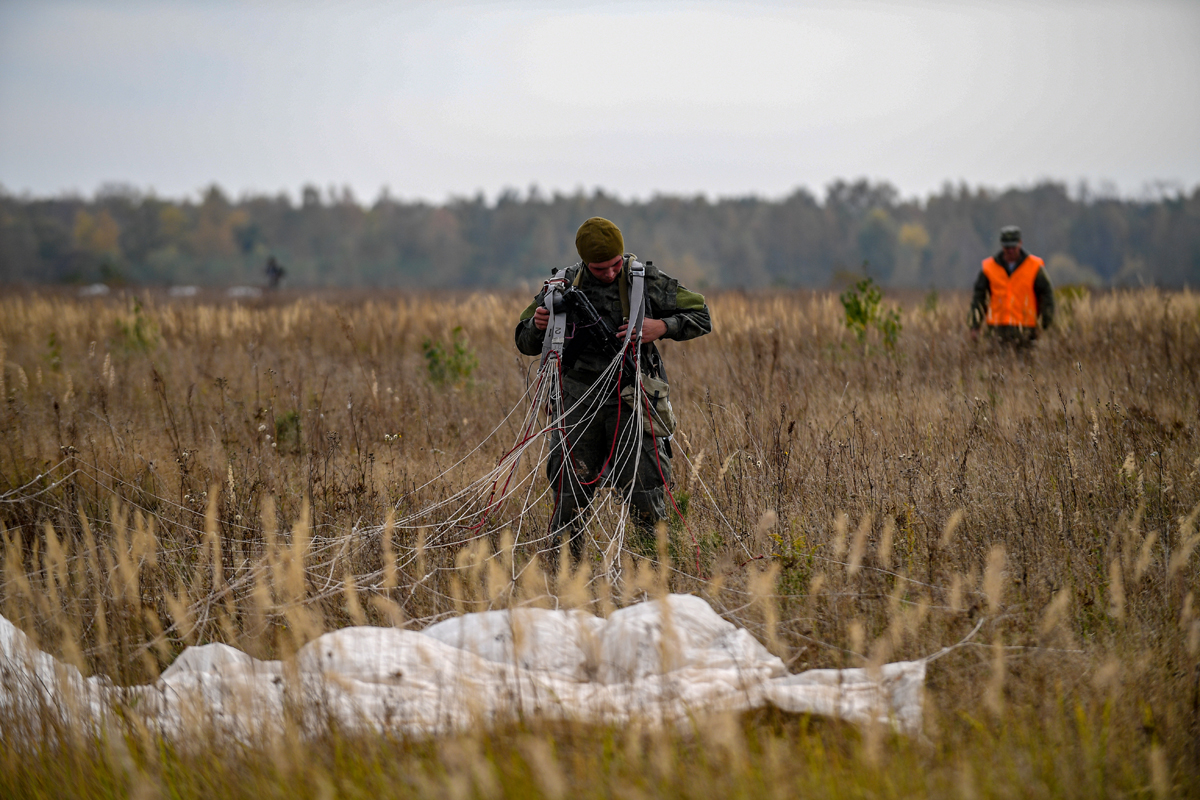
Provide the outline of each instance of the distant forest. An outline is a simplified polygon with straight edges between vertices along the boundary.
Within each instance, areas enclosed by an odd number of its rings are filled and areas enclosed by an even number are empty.
[[[627,203],[599,191],[572,195],[507,192],[490,204],[482,196],[436,204],[397,201],[385,195],[370,205],[359,204],[348,190],[304,189],[298,203],[286,195],[231,198],[214,185],[198,201],[163,199],[124,187],[105,187],[91,199],[67,196],[45,199],[0,193],[0,284],[89,283],[220,286],[263,283],[266,259],[272,255],[286,268],[285,286],[450,288],[527,286],[576,259],[573,233],[583,219],[597,214],[618,222],[629,249],[695,288],[796,286],[820,289],[865,273],[886,286],[929,289],[969,287],[982,258],[994,251],[999,227],[1014,223],[1023,229],[1027,249],[1045,258],[1056,284],[1200,286],[1200,186],[1189,194],[1177,188],[1143,200],[1098,196],[1057,183],[1000,191],[949,186],[923,200],[905,200],[887,183],[837,182],[827,187],[823,199],[801,188],[782,200],[663,197]]]

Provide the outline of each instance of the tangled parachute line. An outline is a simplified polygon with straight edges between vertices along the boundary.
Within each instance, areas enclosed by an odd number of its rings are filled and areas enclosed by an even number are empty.
[[[463,468],[468,459],[496,436],[508,421],[522,414],[516,439],[490,470],[447,497],[394,520],[393,529],[418,532],[422,548],[461,547],[486,537],[494,539],[507,529],[514,545],[552,564],[559,555],[558,536],[566,540],[568,532],[554,530],[555,516],[552,509],[545,527],[532,523],[535,509],[554,508],[555,497],[580,485],[596,485],[614,490],[598,492],[574,524],[601,556],[602,568],[590,580],[606,579],[614,588],[622,582],[622,553],[626,553],[626,533],[631,520],[628,506],[617,487],[609,485],[609,467],[631,461],[636,476],[642,455],[642,437],[661,435],[653,429],[653,416],[636,413],[620,399],[626,385],[633,385],[632,407],[651,407],[643,382],[641,264],[633,261],[634,287],[627,333],[604,371],[579,398],[569,402],[563,390],[563,353],[568,325],[564,297],[568,290],[562,277],[547,281],[544,305],[550,314],[538,369],[519,402],[479,445],[459,461],[418,488],[413,494],[444,480]],[[571,442],[594,422],[606,403],[617,397],[619,414],[632,413],[630,425],[616,425],[603,470],[588,481],[575,473],[575,465],[569,455]],[[554,451],[560,452],[559,467],[544,487],[537,489],[538,466]],[[409,548],[398,560],[397,569],[406,570],[418,561],[418,550]],[[675,512],[686,525],[664,477],[661,463],[654,464]],[[531,556],[522,567],[510,561],[513,581],[535,561]],[[372,536],[383,535],[387,526],[373,526],[360,531]],[[701,577],[698,545],[692,577]],[[362,578],[378,580],[379,574]]]

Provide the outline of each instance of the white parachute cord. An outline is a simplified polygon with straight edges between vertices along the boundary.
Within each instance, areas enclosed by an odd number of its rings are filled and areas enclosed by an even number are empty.
[[[712,491],[695,467],[694,463],[689,459],[686,452],[682,452],[683,458],[692,469],[692,473],[702,486],[709,499],[712,503],[713,508],[721,519],[725,524],[730,532],[748,557],[753,557],[753,554],[746,545],[742,536],[739,536],[736,529],[723,513]]]
[[[499,472],[505,469],[511,470],[516,467],[517,462],[528,448],[533,446],[535,440],[545,440],[543,434],[562,425],[561,416],[556,419],[552,419],[536,434],[532,434],[528,427],[523,430],[524,442],[507,455],[495,469],[460,492],[433,507],[423,508],[419,515],[424,516],[440,507],[445,507],[455,500],[463,498],[472,488],[486,490],[489,484],[499,476]],[[539,392],[535,398],[536,408],[541,406],[547,395],[555,391],[558,383],[557,365],[550,361],[542,377],[549,379],[541,381],[546,392]],[[599,406],[599,392],[592,392],[598,396],[581,398],[580,403],[591,401],[592,405],[579,424],[584,425],[590,422]],[[526,479],[522,479],[515,485],[510,485],[509,490],[498,497],[493,497],[488,508],[493,508],[520,489],[520,485]],[[457,524],[465,520],[472,512],[464,506],[455,520],[443,520],[435,527],[445,527],[447,523]],[[531,506],[525,505],[518,518],[523,517]],[[596,383],[602,384],[603,380]]]
[[[544,401],[542,389],[546,386],[546,378],[548,374],[556,377],[560,366],[562,346],[565,340],[566,317],[554,299],[561,299],[561,281],[552,289],[547,283],[546,306],[551,314],[543,347],[543,354],[534,391],[534,401],[528,406],[520,438],[495,469],[440,503],[422,509],[417,514],[403,520],[401,524],[407,524],[455,501],[470,495],[473,491],[487,491],[486,487],[491,483],[493,487],[503,474],[505,460],[510,461],[514,472],[519,463],[521,454],[527,447],[532,426],[531,422],[536,419],[538,409]],[[515,412],[523,404],[520,401],[488,437],[462,459],[415,491],[419,491],[458,468],[494,434]],[[522,400],[529,397],[530,391],[528,386]],[[500,503],[508,493],[503,491]],[[489,503],[487,508],[492,508],[495,504]],[[550,390],[554,388],[553,377]],[[507,458],[515,454],[515,458]]]
[[[572,477],[563,481],[572,493],[573,499],[578,500],[574,495],[577,489],[581,489],[578,478],[574,473],[574,465],[570,457],[571,443],[578,431],[587,429],[594,421],[604,406],[606,397],[610,392],[609,387],[619,373],[621,359],[615,358],[605,370],[571,406],[565,410],[558,421],[558,425],[566,439],[560,471],[570,470]],[[586,409],[579,417],[578,421],[568,427],[567,420],[586,402]],[[557,484],[561,476],[551,476],[551,484]],[[553,423],[546,428],[553,428]]]
[[[412,491],[413,494],[427,488],[440,479],[454,471],[491,439],[518,409],[524,405],[523,401],[529,396],[530,391],[528,388],[521,399],[478,445],[470,451],[454,464]]]
[[[396,527],[404,528],[438,510],[459,501],[465,502],[456,520],[443,520],[442,524],[449,522],[457,524],[472,513],[468,508],[472,499],[478,502],[483,501],[493,488],[505,477],[504,473],[514,474],[525,451],[550,428],[554,427],[554,419],[536,433],[532,432],[539,409],[546,404],[547,397],[557,390],[558,378],[557,362],[550,358],[539,371],[537,382],[533,385],[534,396],[514,447],[503,456],[495,468],[449,497],[397,521]],[[502,491],[499,496],[492,495],[487,508],[494,508],[519,489],[519,485],[509,485],[510,491]]]

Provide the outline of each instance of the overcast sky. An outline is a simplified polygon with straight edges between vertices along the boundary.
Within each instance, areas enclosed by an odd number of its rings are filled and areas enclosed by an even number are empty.
[[[880,2],[714,3],[452,2],[19,2],[0,0],[0,183],[10,192],[89,194],[106,181],[125,183],[179,197],[216,182],[232,193],[298,191],[303,184],[350,186],[361,201],[372,201],[385,185],[396,198],[433,200],[537,184],[546,192],[602,188],[627,199],[658,193],[779,197],[802,185],[819,193],[835,178],[888,180],[906,195],[925,195],[948,181],[1003,188],[1049,179],[1113,183],[1124,194],[1137,195],[1152,181],[1200,185],[1200,2]]]

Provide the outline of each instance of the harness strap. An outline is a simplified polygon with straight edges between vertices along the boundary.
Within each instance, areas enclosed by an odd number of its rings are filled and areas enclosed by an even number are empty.
[[[541,363],[545,364],[549,354],[554,351],[561,362],[567,323],[567,318],[565,304],[562,297],[562,291],[565,281],[561,280],[551,280],[546,283],[543,305],[549,311],[550,315],[544,337]]]
[[[645,303],[644,288],[645,268],[643,264],[631,256],[627,263],[630,285],[629,289],[628,324],[626,331],[626,343],[636,330],[637,340],[641,339],[642,327],[645,317]],[[624,281],[622,281],[621,288],[625,287]]]
[[[630,317],[630,284],[631,280],[630,269],[630,265],[637,262],[637,258],[636,254],[626,254],[620,275],[618,289],[623,321],[629,321]]]
[[[636,260],[636,256],[629,255],[625,260],[618,278],[618,292],[621,309],[622,321],[628,322],[630,317],[630,284],[629,265],[631,261]]]

